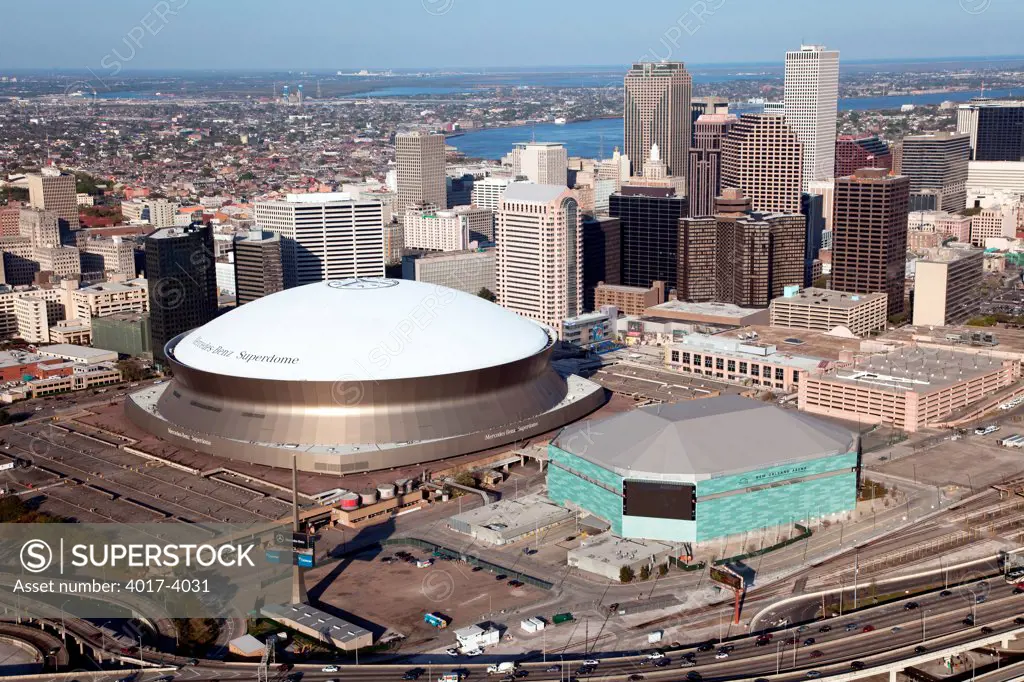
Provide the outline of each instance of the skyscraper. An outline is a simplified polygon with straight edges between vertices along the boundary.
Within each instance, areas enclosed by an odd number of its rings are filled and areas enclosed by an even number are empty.
[[[38,174],[28,174],[29,198],[29,205],[34,208],[55,212],[65,230],[77,230],[79,226],[75,175],[68,173],[63,173],[47,166]]]
[[[755,211],[773,213],[795,214],[800,212],[803,155],[800,141],[783,116],[768,114],[745,114],[734,124],[722,143],[721,164],[721,187],[739,189],[751,199]]]
[[[506,190],[497,214],[496,231],[497,246],[495,272],[498,304],[520,315],[557,329],[562,321],[582,313],[583,298],[582,237],[582,214],[574,192],[563,186],[525,183],[511,183]]]
[[[715,198],[721,193],[721,160],[722,142],[732,126],[738,119],[732,114],[703,114],[697,118],[694,124],[693,143],[689,153],[688,187],[689,215],[693,217],[713,215]]]
[[[677,196],[670,187],[646,187],[635,185],[623,185],[622,190],[609,197],[609,215],[620,220],[621,232],[621,285],[650,288],[655,280],[674,284],[677,278],[678,258],[678,219],[687,215],[687,198]]]
[[[651,145],[656,144],[660,147],[662,159],[666,162],[669,175],[685,177],[687,173],[688,153],[692,133],[691,112],[692,79],[682,62],[634,63],[624,78],[624,152],[633,161],[633,175],[643,175],[643,165],[650,156]]]
[[[530,142],[516,144],[512,151],[513,173],[517,176],[524,176],[531,182],[539,184],[567,185],[568,173],[568,157],[566,149],[563,144],[555,142]]]
[[[977,98],[966,104],[959,105],[957,132],[969,134],[971,140],[972,160],[981,161],[1024,161],[1024,101],[1002,101]]]
[[[844,177],[852,174],[860,168],[869,167],[892,169],[892,157],[888,145],[875,134],[857,135],[840,135],[836,141],[835,162],[835,177]]]
[[[601,282],[611,285],[619,285],[621,274],[621,221],[617,218],[606,216],[588,217],[582,222],[583,247],[583,303],[585,312],[595,310],[594,288]]]
[[[911,195],[910,210],[941,210],[952,212],[963,210],[966,206],[966,187],[970,150],[970,136],[965,133],[938,132],[928,134],[907,136],[903,139],[900,172],[909,178]]]
[[[427,203],[440,207],[446,207],[445,135],[416,131],[396,134],[395,145],[397,195],[395,214],[400,222],[404,217],[406,209],[411,205]]]
[[[217,315],[217,294],[212,227],[195,224],[188,227],[161,229],[148,236],[145,241],[146,273],[149,300],[151,345],[155,361],[165,362],[164,346],[173,338],[212,320]]]
[[[258,227],[280,235],[284,284],[286,288],[327,280],[357,277],[384,277],[384,208],[381,202],[374,200],[355,200],[347,193],[311,193],[307,194],[288,194],[284,201],[257,202],[254,207],[255,222]]]
[[[804,276],[805,218],[798,214],[768,214],[749,211],[749,199],[736,189],[725,189],[715,216],[681,219],[680,224],[680,259],[677,295],[685,300],[723,302],[745,307],[765,307],[773,297],[781,296],[786,285],[802,285]]]
[[[826,50],[822,45],[802,45],[800,50],[787,51],[785,61],[784,108],[786,122],[793,128],[804,147],[804,160],[802,188],[805,192],[810,182],[834,177],[839,73],[839,52]]]
[[[912,180],[905,176],[892,176],[884,169],[860,169],[854,175],[836,179],[833,231],[831,288],[850,293],[868,293],[883,292],[888,294],[888,315],[895,315],[904,312],[904,287],[910,188]]]
[[[259,228],[254,228],[245,236],[235,241],[234,245],[236,301],[238,306],[284,289],[284,282],[281,255],[281,240],[279,234],[264,231]]]
[[[801,211],[805,220],[805,246],[803,287],[810,287],[813,283],[813,264],[823,246],[823,242],[826,225],[824,214],[825,197],[821,194],[803,193],[801,200]]]

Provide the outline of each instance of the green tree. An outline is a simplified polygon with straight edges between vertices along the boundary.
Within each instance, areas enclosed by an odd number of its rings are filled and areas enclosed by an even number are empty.
[[[641,567],[639,576],[641,581],[647,581],[651,576],[651,570],[649,565],[645,565]]]
[[[457,484],[469,487],[476,487],[477,481],[469,471],[460,471],[454,478],[454,480]]]
[[[5,410],[0,410],[0,426],[9,424],[13,421],[9,411]]]
[[[495,302],[496,298],[495,294],[488,289],[489,288],[483,287],[477,294],[477,296],[491,302]]]
[[[13,495],[8,495],[0,499],[0,523],[12,523],[17,522],[29,511],[24,502],[18,497]]]
[[[815,279],[812,284],[814,288],[824,289],[827,285],[827,277],[823,275]]]
[[[669,570],[668,565],[666,564],[659,564],[658,569],[658,575],[662,577],[666,576]]]
[[[133,358],[118,361],[116,366],[121,371],[122,379],[125,381],[134,382],[142,380],[146,377],[146,372],[139,361]]]
[[[624,584],[632,582],[635,578],[635,574],[633,570],[628,566],[621,566],[619,574],[619,578],[620,582]]]

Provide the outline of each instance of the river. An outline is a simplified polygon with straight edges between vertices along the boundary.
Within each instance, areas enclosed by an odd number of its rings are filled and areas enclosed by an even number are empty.
[[[469,132],[449,138],[448,143],[471,158],[499,159],[510,151],[514,143],[533,140],[565,143],[569,156],[580,156],[586,158],[608,158],[616,146],[623,148],[623,123],[621,118],[609,118],[569,123],[564,125],[547,124],[494,128]],[[844,98],[839,101],[839,109],[846,111],[860,111],[898,108],[904,104],[933,105],[947,100],[962,102],[981,95],[979,91],[952,92],[915,95],[863,98]],[[984,92],[986,96],[997,98],[1014,96],[1014,92],[1009,90],[993,90]],[[1019,89],[1015,92],[1019,95],[1024,95]]]

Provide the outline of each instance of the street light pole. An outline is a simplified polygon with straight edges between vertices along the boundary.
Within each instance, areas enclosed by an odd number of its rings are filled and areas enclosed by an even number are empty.
[[[62,603],[60,607],[61,615],[61,636],[62,640],[66,640],[66,632],[64,612],[64,607],[71,599],[69,598]]]

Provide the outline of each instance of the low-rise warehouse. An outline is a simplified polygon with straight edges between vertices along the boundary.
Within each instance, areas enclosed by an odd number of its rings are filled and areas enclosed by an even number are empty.
[[[452,517],[448,521],[449,529],[469,535],[478,540],[494,545],[504,545],[572,519],[574,515],[571,511],[557,505],[539,495],[530,495],[515,499],[504,499],[485,506],[467,511]]]
[[[343,650],[349,651],[373,645],[373,636],[370,631],[324,612],[306,604],[276,604],[262,607],[260,614],[284,626]]]

